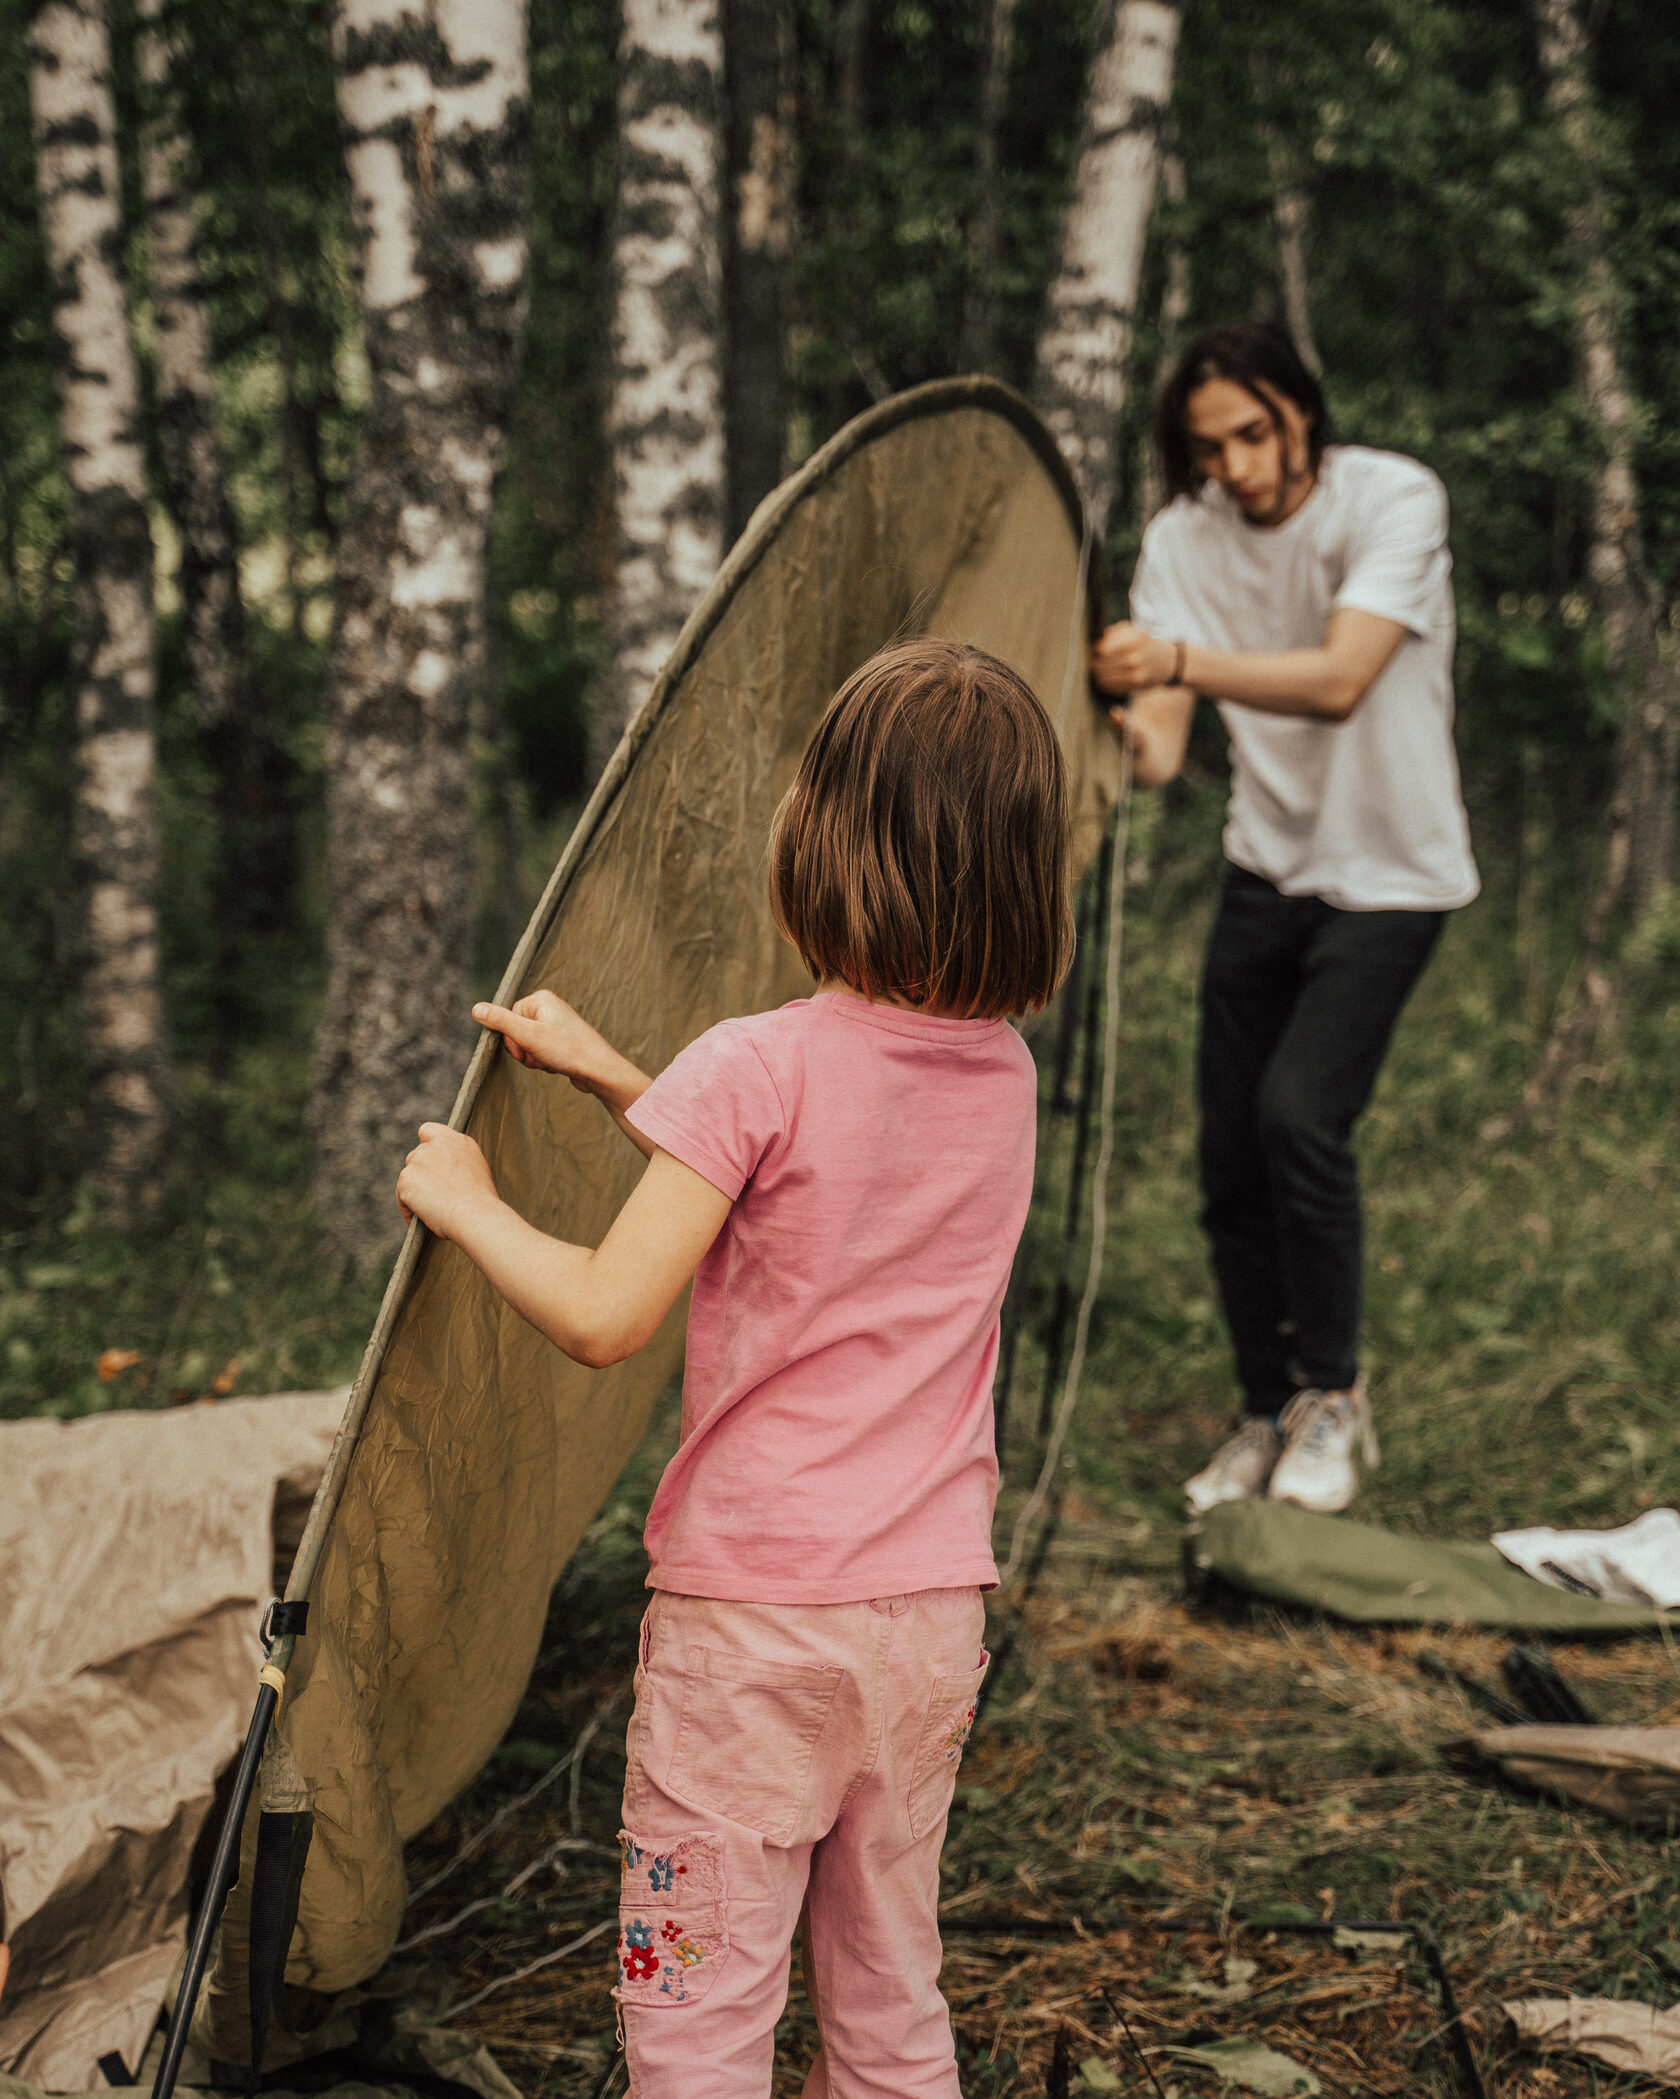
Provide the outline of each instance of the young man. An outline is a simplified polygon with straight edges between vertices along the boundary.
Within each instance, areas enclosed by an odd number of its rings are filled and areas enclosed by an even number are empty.
[[[1132,619],[1108,628],[1094,649],[1094,674],[1101,689],[1131,698],[1114,712],[1141,784],[1162,785],[1182,768],[1196,693],[1216,700],[1230,739],[1233,781],[1223,841],[1229,868],[1203,974],[1199,1072],[1203,1214],[1248,1419],[1184,1488],[1193,1511],[1261,1492],[1326,1513],[1344,1509],[1357,1492],[1356,1454],[1374,1466],[1378,1455],[1359,1355],[1363,1236],[1351,1129],[1367,1103],[1396,1021],[1450,911],[1478,892],[1452,737],[1454,620],[1445,493],[1435,475],[1409,457],[1329,443],[1321,389],[1279,329],[1242,322],[1210,330],[1186,351],[1161,397],[1155,434],[1173,501],[1148,527],[1131,589]]]

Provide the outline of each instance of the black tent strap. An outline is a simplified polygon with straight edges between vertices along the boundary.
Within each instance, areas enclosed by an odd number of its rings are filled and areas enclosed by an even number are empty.
[[[1271,1921],[1262,1916],[1252,1922],[1233,1916],[1219,1918],[1151,1917],[1128,1913],[1070,1914],[1061,1917],[1035,1918],[1000,1912],[980,1912],[968,1917],[941,1917],[940,1934],[1034,1938],[1074,1936],[1120,1930],[1185,1933],[1201,1931],[1223,1936],[1233,1927],[1255,1931],[1331,1937],[1341,1930],[1410,1939],[1436,1985],[1443,2011],[1443,2034],[1448,2038],[1468,2099],[1487,2099],[1433,1928],[1418,1919],[1344,1919]]]
[[[309,1604],[307,1599],[287,1601],[276,1598],[270,1600],[263,1613],[260,1630],[260,1638],[265,1651],[271,1650],[277,1640],[285,1636],[300,1637],[306,1633]]]
[[[250,1904],[247,1984],[250,2025],[250,2065],[245,2099],[252,2099],[261,2075],[272,2011],[283,1985],[285,1962],[296,1921],[304,1867],[312,1835],[313,1815],[310,1811],[264,1812],[259,1815]]]

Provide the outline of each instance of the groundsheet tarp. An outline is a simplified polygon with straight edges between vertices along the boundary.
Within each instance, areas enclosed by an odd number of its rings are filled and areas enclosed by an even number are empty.
[[[1090,857],[1119,783],[1119,752],[1084,674],[1089,620],[1079,500],[1046,428],[1019,399],[994,381],[961,379],[918,389],[862,416],[764,503],[693,618],[589,804],[538,913],[546,926],[517,992],[552,986],[643,1067],[655,1071],[711,1024],[809,991],[801,965],[772,928],[764,885],[769,820],[824,705],[851,670],[892,639],[927,634],[973,641],[1026,676],[1056,719],[1074,782],[1076,860]],[[640,1356],[601,1373],[573,1365],[508,1309],[456,1249],[429,1244],[391,1340],[319,1575],[264,1778],[270,1805],[313,1809],[314,1833],[286,1975],[289,1986],[269,2060],[282,2064],[323,1999],[375,1972],[398,1936],[406,1895],[401,1849],[477,1772],[514,1713],[535,1655],[550,1587],[634,1446],[681,1355],[686,1299]],[[643,1165],[593,1100],[498,1056],[469,1120],[507,1200],[546,1231],[596,1244]],[[239,2063],[249,2051],[242,1991],[247,1935],[243,1888],[232,1897],[202,2029],[216,2058]]]
[[[1264,1599],[1314,1609],[1356,1623],[1457,1625],[1501,1628],[1586,1637],[1652,1630],[1663,1616],[1648,1607],[1616,1604],[1542,1583],[1506,1561],[1491,1544],[1436,1541],[1392,1532],[1348,1518],[1316,1515],[1284,1503],[1252,1498],[1223,1504],[1210,1511],[1188,1540],[1195,1574]]]
[[[1534,1724],[1485,1729],[1467,1738],[1465,1747],[1481,1760],[1494,1764],[1511,1782],[1577,1802],[1617,1819],[1638,1825],[1674,1829],[1680,1825],[1680,1726],[1618,1726]]]
[[[100,2059],[115,2053],[131,2071],[145,2047],[186,1935],[189,1861],[220,1773],[236,1752],[247,1721],[258,1662],[257,1612],[272,1590],[276,1502],[305,1503],[317,1486],[346,1397],[343,1390],[281,1395],[176,1409],[0,1423],[0,1894],[12,1949],[11,1980],[0,2006],[0,2069],[61,2090],[93,2085]]]

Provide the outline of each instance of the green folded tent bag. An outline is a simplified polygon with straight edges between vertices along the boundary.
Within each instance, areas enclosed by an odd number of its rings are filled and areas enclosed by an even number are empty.
[[[1617,1604],[1542,1583],[1505,1560],[1491,1544],[1438,1541],[1385,1531],[1367,1523],[1309,1513],[1290,1504],[1252,1498],[1218,1505],[1187,1536],[1187,1570],[1204,1593],[1222,1584],[1255,1597],[1311,1608],[1353,1623],[1463,1625],[1591,1637],[1653,1630],[1666,1615],[1654,1608]]]

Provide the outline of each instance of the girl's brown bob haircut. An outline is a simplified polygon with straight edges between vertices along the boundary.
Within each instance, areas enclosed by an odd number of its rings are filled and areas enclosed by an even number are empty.
[[[841,688],[812,737],[771,832],[769,890],[774,920],[817,979],[837,982],[872,999],[897,1000],[953,1017],[991,1017],[1035,1011],[1049,1001],[1067,968],[1074,934],[1068,893],[1068,796],[1063,758],[1053,726],[1031,688],[1004,663],[972,646],[924,639],[887,649],[866,662]]]

